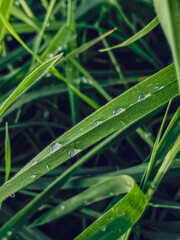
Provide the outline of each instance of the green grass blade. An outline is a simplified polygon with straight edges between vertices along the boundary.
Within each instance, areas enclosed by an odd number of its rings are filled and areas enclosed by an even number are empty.
[[[117,176],[111,178],[107,180],[96,184],[86,190],[75,196],[61,203],[41,216],[36,220],[35,220],[31,226],[36,226],[41,225],[56,219],[64,216],[81,207],[87,206],[95,202],[100,201],[104,199],[126,193],[130,191],[133,187],[134,181],[131,177],[127,176]],[[140,189],[139,190],[140,197],[136,192],[136,199],[132,194],[132,198],[127,199],[127,197],[125,205],[130,205],[133,209],[136,205],[138,211],[133,212],[129,208],[127,212],[132,213],[130,214],[126,213],[127,221],[131,222],[134,217],[137,217],[136,221],[140,217],[146,206],[146,202],[145,197],[142,193]],[[124,207],[119,204],[118,207],[118,212],[116,212],[116,218],[119,213],[123,215]],[[101,224],[98,226],[106,226],[107,229],[109,224],[113,224],[105,221],[101,220]],[[141,204],[142,209],[140,210],[137,206],[141,196],[143,196],[142,205]],[[128,225],[121,233],[121,234],[129,228]],[[99,234],[103,234],[100,228],[99,230]],[[91,227],[91,231],[94,231],[93,227]],[[121,222],[121,218],[117,219]],[[92,235],[91,238],[87,238],[88,240],[92,238]],[[132,200],[130,204],[130,199]],[[137,201],[136,203],[133,201]],[[111,215],[113,211],[112,209]]]
[[[62,54],[59,55],[49,60],[41,65],[25,78],[20,84],[13,92],[3,103],[0,107],[0,116],[2,115],[5,110],[9,107],[11,103],[13,103],[16,98],[18,97],[36,82],[46,73],[49,69],[50,68],[55,64],[56,64],[58,60],[59,60],[62,55]]]
[[[131,37],[127,39],[127,40],[120,44],[116,45],[112,47],[99,50],[101,52],[102,52],[118,48],[127,46],[142,38],[142,37],[146,35],[150,32],[157,26],[158,26],[159,22],[158,18],[156,16],[154,19],[141,30],[135,34]]]
[[[2,11],[6,19],[8,20],[10,15],[11,10],[14,0],[1,0],[0,3],[0,11]],[[2,21],[0,19],[0,51],[1,53],[2,43],[5,36],[6,29]]]
[[[96,240],[102,239],[106,240],[113,239],[117,239],[121,236],[131,227],[136,223],[143,213],[146,207],[146,199],[144,195],[138,186],[131,177],[127,176],[120,176],[117,184],[116,182],[116,189],[118,185],[118,182],[122,190],[122,193],[124,189],[128,192],[124,197],[91,225],[82,232],[75,240],[87,239],[88,240]],[[107,182],[99,183],[105,187],[105,186]],[[114,191],[113,187],[109,192],[110,193]],[[113,178],[108,181],[113,181]],[[120,184],[122,180],[122,185]],[[99,194],[96,192],[97,196]]]
[[[180,1],[178,0],[163,0],[165,1],[154,0],[154,6],[157,13],[158,18],[171,48],[174,60],[176,71],[179,88],[179,92],[180,90],[180,26]]]
[[[119,129],[124,130],[137,121],[152,112],[156,109],[164,104],[173,97],[177,96],[178,92],[177,83],[175,75],[175,71],[173,65],[170,66],[140,83],[135,86],[116,98],[88,117],[57,139],[50,145],[48,146],[31,161],[9,181],[5,185],[0,188],[0,201],[4,200],[7,197],[46,173],[93,144],[101,139],[118,130]],[[52,144],[57,146],[57,151],[52,153]],[[158,87],[156,85],[158,80]]]
[[[155,143],[154,144],[151,156],[147,170],[145,174],[145,177],[142,189],[146,189],[147,183],[148,182],[151,171],[152,171],[155,164],[156,156],[158,149],[160,139],[165,123],[171,103],[171,101],[170,101],[167,108],[162,122],[157,136],[156,139]]]
[[[11,170],[11,148],[8,129],[8,124],[6,121],[6,129],[5,144],[5,159],[6,167],[5,182],[7,182],[8,181]]]

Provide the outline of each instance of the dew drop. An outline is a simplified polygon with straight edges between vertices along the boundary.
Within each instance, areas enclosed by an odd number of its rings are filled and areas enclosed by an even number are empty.
[[[164,88],[164,86],[156,86],[155,88],[156,90],[160,90]]]
[[[122,108],[116,108],[118,109],[114,109],[113,112],[113,116],[117,116],[126,110]]]
[[[35,179],[36,177],[36,175],[31,175],[30,177],[31,179]]]
[[[71,148],[69,151],[69,155],[70,157],[74,157],[77,153],[77,152],[75,148]]]
[[[46,168],[49,170],[50,169],[48,165],[46,165]]]
[[[153,184],[151,184],[151,188],[154,189],[155,189],[155,185]]]
[[[66,209],[65,205],[61,205],[60,209],[62,210],[62,211]]]
[[[48,79],[51,75],[51,73],[49,72],[48,73],[47,71],[46,76]]]
[[[112,196],[115,194],[112,192],[110,192],[109,195]]]
[[[36,160],[32,162],[31,165],[33,166],[37,164],[37,161]]]
[[[7,37],[7,41],[9,42],[13,40],[11,39],[13,39],[11,35],[9,35]]]
[[[49,27],[50,23],[48,21],[46,24],[46,27]]]
[[[84,203],[86,205],[88,205],[89,204],[87,200],[85,200]]]
[[[152,95],[150,94],[146,94],[140,93],[138,98],[138,102],[139,102],[144,100],[150,96]]]
[[[17,0],[14,2],[15,6],[20,6],[20,4],[18,0]]]
[[[128,185],[130,185],[130,182],[127,182]]]
[[[51,154],[54,153],[59,150],[62,146],[62,145],[63,144],[55,143],[50,146],[50,150]]]
[[[100,121],[95,121],[94,125],[95,123],[95,126],[99,126],[100,125]]]
[[[8,240],[8,238],[7,237],[3,237],[2,240]]]
[[[10,195],[11,198],[14,198],[15,196],[14,192],[13,194]]]
[[[117,216],[120,217],[124,216],[125,214],[125,213],[121,211],[119,212],[118,212]]]
[[[63,50],[62,49],[62,47],[60,46],[56,49],[59,51]]]
[[[46,55],[46,58],[47,60],[52,58],[54,56],[53,53],[50,53]]]
[[[10,232],[9,230],[7,233],[7,236],[11,236],[12,234],[11,230]]]
[[[120,233],[122,230],[122,228],[117,229],[119,230]]]
[[[104,232],[105,232],[107,227],[105,225],[101,225],[103,226],[100,226],[100,230]]]

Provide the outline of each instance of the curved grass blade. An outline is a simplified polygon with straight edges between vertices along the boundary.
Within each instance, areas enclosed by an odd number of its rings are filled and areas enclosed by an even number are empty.
[[[127,46],[142,38],[142,37],[146,35],[150,32],[157,26],[158,26],[159,22],[158,18],[156,16],[154,19],[141,30],[128,39],[122,43],[109,48],[101,49],[98,51],[102,52],[107,51],[118,48]]]
[[[42,225],[46,223],[56,219],[64,216],[81,207],[87,206],[93,203],[110,197],[117,196],[120,194],[128,193],[134,187],[138,188],[134,181],[131,177],[125,175],[123,176],[119,176],[113,177],[105,181],[96,184],[79,194],[65,201],[64,201],[35,220],[31,226],[35,226]],[[126,199],[126,204],[133,208],[137,207],[135,212],[129,209],[127,212],[131,212],[131,216],[127,216],[129,214],[125,214],[124,209],[119,203],[118,207],[118,212],[116,212],[116,218],[118,215],[118,220],[121,221],[118,214],[124,215],[129,219],[130,223],[135,216],[138,218],[140,217],[146,206],[146,202],[145,197],[142,193],[140,189],[138,189],[139,195],[137,193],[136,200],[132,195],[132,198]],[[108,228],[108,224],[105,220],[104,223],[98,226],[98,230],[102,233],[101,231],[101,227]],[[141,198],[142,203],[139,207],[139,203],[140,197],[143,197],[143,202]],[[111,215],[107,217],[112,217]],[[127,229],[130,227],[128,225]],[[90,237],[86,239],[91,239]]]
[[[79,236],[74,239],[79,240],[83,239],[90,240],[97,240],[101,239],[106,240],[113,239],[117,239],[123,235],[126,231],[136,223],[143,213],[146,207],[146,200],[145,196],[132,178],[128,176],[120,176],[115,188],[118,188],[118,182],[120,187],[122,187],[122,193],[125,189],[128,193],[117,203],[91,225],[82,232]],[[111,179],[99,184],[101,186],[107,184],[108,187],[109,182],[114,181]],[[110,190],[110,194],[111,193],[114,189]],[[120,184],[122,180],[122,185]]]
[[[133,87],[107,104],[97,111],[85,119],[63,135],[54,141],[41,152],[20,171],[9,181],[0,188],[0,202],[6,198],[11,194],[17,191],[54,168],[85,149],[101,139],[120,129],[123,131],[136,122],[166,103],[169,100],[178,94],[177,82],[176,80],[174,66],[170,64],[170,66]],[[57,147],[55,152],[51,152],[54,145]]]
[[[161,25],[166,37],[167,38],[171,48],[175,64],[176,71],[179,88],[179,92],[180,90],[180,26],[180,1],[178,0],[163,0],[165,1],[154,0],[154,6]]]
[[[10,14],[11,10],[14,0],[1,0],[0,3],[0,12],[1,10],[4,14],[5,18],[9,19]],[[5,36],[6,30],[6,28],[1,20],[0,21],[0,51],[1,53],[2,43]]]
[[[28,89],[44,75],[49,69],[50,68],[55,64],[56,64],[58,60],[59,60],[62,55],[62,54],[59,55],[47,61],[41,65],[36,69],[21,82],[20,84],[12,93],[3,103],[0,107],[0,117],[4,112],[10,105],[18,97]]]

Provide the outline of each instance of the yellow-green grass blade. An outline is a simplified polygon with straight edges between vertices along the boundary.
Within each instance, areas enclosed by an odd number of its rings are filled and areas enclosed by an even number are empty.
[[[2,11],[6,19],[8,20],[11,12],[11,10],[14,0],[1,0],[0,3],[0,11]],[[0,51],[1,53],[2,43],[5,36],[6,30],[6,28],[1,20],[0,21]]]
[[[8,128],[8,124],[6,121],[6,128],[5,143],[5,161],[6,169],[5,178],[5,182],[8,181],[11,170],[11,147],[9,135]]]
[[[128,193],[122,199],[113,206],[99,218],[91,225],[87,228],[77,237],[74,239],[79,240],[84,239],[89,240],[104,239],[102,240],[117,239],[121,236],[131,227],[136,223],[143,213],[146,207],[146,199],[144,195],[138,186],[132,178],[127,176],[114,177],[115,184],[113,188],[112,186],[107,193],[111,194],[113,191],[118,194],[118,187],[119,189],[119,193]],[[99,187],[103,187],[105,190],[113,182],[113,178],[99,184]],[[95,190],[95,194],[99,195],[98,194],[99,189],[97,189],[97,193]],[[103,192],[103,188],[101,191]]]
[[[50,68],[55,64],[56,64],[58,60],[59,60],[62,55],[62,54],[59,55],[47,61],[41,65],[26,77],[12,93],[2,104],[0,107],[0,116],[2,116],[2,115],[7,108],[23,93],[28,90],[31,86],[41,78],[49,69]]]
[[[166,37],[168,40],[172,53],[174,60],[176,71],[179,88],[179,92],[180,90],[180,26],[180,1],[178,0],[165,0],[161,1],[157,0],[154,0],[154,5],[157,15]]]
[[[143,37],[153,30],[157,25],[158,27],[159,21],[157,17],[154,18],[154,19],[141,30],[128,39],[122,43],[119,44],[112,47],[99,50],[101,52],[102,52],[118,48],[127,46],[142,38]]]
[[[166,103],[168,101],[178,95],[178,90],[174,66],[171,65],[145,80],[142,83],[138,84],[113,100],[85,119],[49,145],[32,160],[8,182],[0,188],[0,201],[4,200],[7,197],[48,172],[90,146],[101,139],[120,129],[123,131],[136,122]]]

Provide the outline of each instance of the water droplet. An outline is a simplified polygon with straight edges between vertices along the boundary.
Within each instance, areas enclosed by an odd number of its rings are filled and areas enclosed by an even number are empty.
[[[15,196],[14,192],[13,194],[10,195],[11,198],[14,198]]]
[[[122,230],[122,228],[117,229],[119,230],[120,233]]]
[[[11,230],[10,232],[9,230],[7,233],[7,236],[11,236],[12,234]]]
[[[36,175],[31,175],[30,177],[31,179],[35,179],[36,177]]]
[[[125,213],[121,211],[119,212],[118,212],[117,216],[120,217],[124,216],[125,214]]]
[[[54,153],[59,150],[62,146],[62,145],[58,143],[55,143],[51,145],[50,148],[50,152],[53,153]]]
[[[33,166],[37,164],[37,161],[36,160],[32,162],[31,165]]]
[[[155,189],[155,185],[153,184],[151,184],[151,188],[154,189]]]
[[[7,237],[3,237],[2,240],[8,240],[8,238]]]
[[[80,128],[80,131],[83,131],[83,128]]]
[[[156,86],[155,88],[156,90],[160,90],[164,88],[164,86]]]
[[[46,55],[46,60],[53,58],[54,54],[53,56],[53,53],[50,53]]]
[[[66,209],[65,205],[61,205],[60,209],[62,210],[62,211]]]
[[[86,205],[88,205],[89,204],[87,200],[85,200],[84,203]]]
[[[103,226],[100,226],[100,230],[104,232],[105,232],[107,227],[105,225],[101,225]]]
[[[51,73],[49,72],[48,73],[47,71],[46,76],[48,79],[51,75]]]
[[[12,41],[13,37],[10,35],[7,36],[7,40],[8,42]]]
[[[15,6],[20,6],[20,4],[18,0],[17,0],[14,2]]]
[[[130,182],[127,182],[128,185],[130,185]]]
[[[100,125],[100,121],[95,121],[94,125],[95,123],[95,126],[99,126]]]
[[[88,84],[89,83],[89,79],[87,79],[87,78],[83,76],[81,79],[81,82],[85,84]]]
[[[112,192],[110,192],[109,195],[112,196],[115,194]]]
[[[114,207],[111,208],[112,212],[116,211],[115,210]]]
[[[46,24],[46,27],[49,27],[50,23],[48,21]]]
[[[59,51],[63,50],[62,49],[62,47],[60,46],[56,49]]]
[[[138,102],[142,101],[149,97],[150,96],[152,95],[150,93],[146,94],[140,93],[138,98]]]
[[[48,165],[46,165],[46,168],[49,170],[50,169]]]
[[[122,108],[116,108],[118,109],[114,109],[113,112],[113,116],[117,116],[126,110]]]
[[[49,118],[50,114],[51,113],[47,110],[45,110],[43,116],[44,114],[44,119],[47,120]]]
[[[77,152],[75,148],[71,148],[69,151],[69,155],[70,157],[74,157],[77,153]]]

